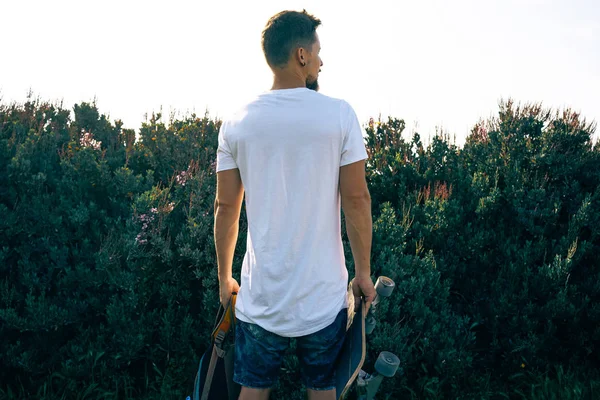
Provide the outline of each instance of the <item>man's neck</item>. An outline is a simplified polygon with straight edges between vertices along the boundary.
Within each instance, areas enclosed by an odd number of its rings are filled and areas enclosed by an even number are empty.
[[[274,74],[273,83],[271,90],[277,90],[299,88],[306,88],[306,81],[303,77],[293,73],[287,73],[283,72],[279,74]]]

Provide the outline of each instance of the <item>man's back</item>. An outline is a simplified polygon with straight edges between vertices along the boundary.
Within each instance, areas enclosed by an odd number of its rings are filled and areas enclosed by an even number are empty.
[[[244,188],[248,225],[247,249],[242,268],[240,287],[235,314],[240,320],[253,323],[282,336],[302,336],[318,331],[331,323],[346,304],[347,273],[341,239],[339,180],[340,167],[367,158],[360,126],[353,110],[345,101],[331,98],[305,88],[295,88],[267,92],[259,96],[230,120],[225,122],[219,135],[218,172],[238,167]]]

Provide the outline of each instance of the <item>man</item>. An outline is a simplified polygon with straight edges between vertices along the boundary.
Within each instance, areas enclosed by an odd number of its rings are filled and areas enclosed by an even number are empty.
[[[341,238],[340,203],[343,209],[355,265],[355,296],[364,296],[368,307],[376,294],[370,275],[370,257],[372,233],[371,201],[365,178],[365,160],[367,156],[359,122],[354,111],[347,102],[318,94],[318,75],[323,64],[319,56],[320,42],[316,30],[321,21],[305,12],[283,11],[269,20],[262,34],[263,51],[274,76],[272,89],[260,95],[222,125],[217,156],[217,191],[215,205],[215,241],[218,263],[221,302],[226,305],[232,292],[238,292],[236,304],[236,352],[234,380],[243,387],[239,399],[268,399],[270,390],[276,381],[290,338],[295,338],[304,381],[309,399],[335,399],[335,360],[341,348],[347,322],[347,291],[348,277]],[[244,192],[248,223],[247,247],[241,271],[241,287],[232,277],[232,260],[238,233],[240,211]]]

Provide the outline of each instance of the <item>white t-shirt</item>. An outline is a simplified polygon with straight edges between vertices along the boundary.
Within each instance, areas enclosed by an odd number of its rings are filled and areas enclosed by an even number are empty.
[[[331,324],[341,309],[347,306],[347,292],[348,276],[341,238],[341,216],[339,184],[340,167],[367,158],[361,127],[353,108],[345,101],[328,97],[306,88],[296,88],[270,91],[262,94],[248,104],[231,119],[224,121],[220,131],[217,158],[217,172],[238,167],[245,191],[245,201],[248,224],[247,247],[241,271],[240,289],[236,303],[236,316],[243,321],[256,324],[269,331],[285,337],[296,337],[311,334]]]

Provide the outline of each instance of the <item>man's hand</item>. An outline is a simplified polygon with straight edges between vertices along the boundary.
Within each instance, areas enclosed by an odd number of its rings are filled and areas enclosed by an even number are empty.
[[[220,289],[220,301],[222,305],[226,308],[233,293],[239,292],[240,287],[238,283],[235,279],[231,277],[219,283]]]
[[[359,300],[362,295],[366,304],[367,313],[376,295],[376,291],[373,283],[370,276],[356,276],[353,281],[352,288],[355,300],[355,307],[357,307],[360,301]]]
[[[237,281],[232,278],[232,267],[235,248],[238,236],[240,212],[243,199],[244,191],[239,169],[232,169],[223,171],[217,173],[217,191],[215,201],[214,239],[217,258],[217,263],[221,304],[225,307],[229,301],[233,292],[239,291],[239,285]]]

